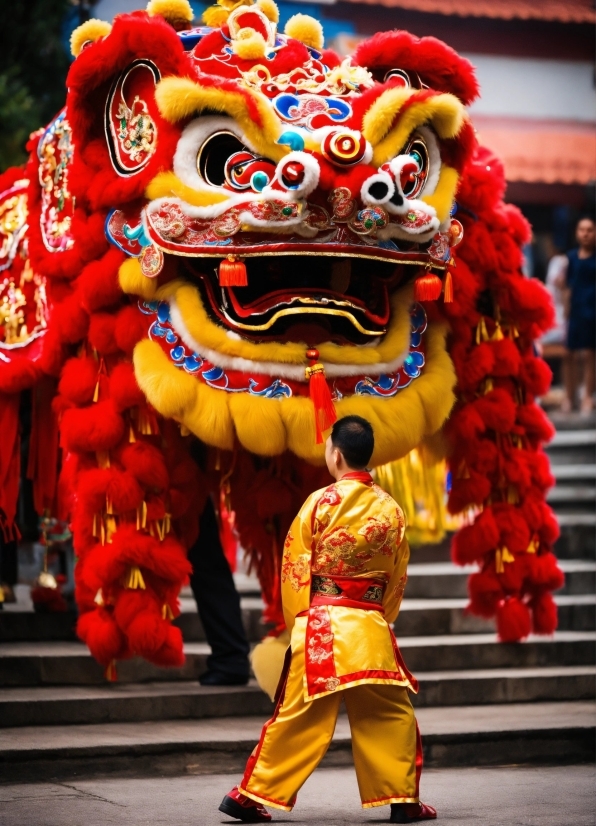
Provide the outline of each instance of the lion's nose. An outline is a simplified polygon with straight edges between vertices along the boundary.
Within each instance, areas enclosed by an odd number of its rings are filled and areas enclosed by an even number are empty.
[[[366,179],[361,188],[361,198],[364,203],[368,205],[382,205],[392,200],[396,194],[396,189],[394,181],[391,175],[387,172],[383,171],[379,171]]]

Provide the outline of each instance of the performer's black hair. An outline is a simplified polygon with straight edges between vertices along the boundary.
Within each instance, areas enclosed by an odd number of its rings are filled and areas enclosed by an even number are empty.
[[[374,449],[374,433],[371,424],[365,419],[356,415],[349,415],[337,420],[333,426],[331,434],[331,440],[334,447],[340,450],[348,466],[355,470],[362,470],[368,465]]]

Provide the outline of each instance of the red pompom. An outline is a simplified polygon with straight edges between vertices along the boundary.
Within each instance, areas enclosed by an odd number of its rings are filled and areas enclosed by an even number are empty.
[[[472,574],[468,580],[468,590],[470,601],[467,610],[472,614],[489,619],[495,615],[497,605],[503,598],[503,591],[500,583],[494,571],[487,570],[482,572]]]
[[[118,352],[118,347],[115,338],[115,332],[116,320],[113,314],[106,313],[102,313],[96,312],[90,318],[88,337],[90,345],[102,356],[110,355]]]
[[[77,624],[77,635],[89,648],[92,655],[101,665],[108,666],[113,659],[120,659],[129,656],[125,638],[119,629],[111,613],[106,608],[100,608],[80,615]]]
[[[113,449],[121,440],[124,434],[125,427],[123,418],[116,410],[114,403],[110,398],[85,408],[67,410],[63,415],[61,423],[61,442],[63,447],[70,451],[81,452],[101,451]]]
[[[128,408],[135,407],[144,402],[144,396],[136,381],[132,364],[129,362],[121,362],[111,370],[109,383],[110,395],[114,402],[117,408],[120,412]]]
[[[550,635],[554,633],[558,625],[558,611],[557,606],[551,594],[545,591],[531,599],[530,606],[532,613],[532,628],[535,634],[539,634]]]
[[[88,356],[69,359],[63,367],[58,389],[60,394],[74,405],[84,405],[90,403],[93,399],[98,379],[99,365],[95,358]]]
[[[157,448],[145,441],[140,440],[128,445],[123,449],[121,456],[122,463],[137,479],[144,486],[157,492],[161,491],[167,488],[169,482],[168,473],[165,463],[163,453]]]
[[[530,634],[531,628],[531,622],[529,610],[525,604],[515,597],[509,597],[497,605],[497,631],[499,638],[502,642],[518,642],[525,638]]]
[[[561,589],[565,582],[565,577],[563,572],[560,568],[556,557],[551,551],[546,553],[538,554],[533,557],[530,572],[530,576],[532,584],[543,587],[549,591],[555,591]]]
[[[453,536],[451,547],[451,556],[454,563],[460,565],[465,565],[481,559],[498,545],[499,539],[499,531],[491,509],[487,507],[476,519],[472,525],[465,526]]]
[[[116,317],[115,336],[118,346],[126,355],[131,355],[136,345],[139,341],[147,336],[147,316],[143,315],[136,304],[127,306],[121,309]]]

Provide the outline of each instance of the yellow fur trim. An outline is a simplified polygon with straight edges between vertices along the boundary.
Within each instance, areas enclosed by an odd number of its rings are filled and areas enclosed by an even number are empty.
[[[274,0],[257,0],[257,6],[265,15],[271,22],[277,24],[279,20],[279,9]]]
[[[119,283],[124,293],[128,294],[137,295],[147,300],[151,300],[155,296],[157,288],[156,280],[148,278],[143,274],[139,262],[137,258],[127,258],[121,265],[118,273]]]
[[[209,444],[222,449],[231,450],[234,445],[234,425],[229,406],[228,394],[211,388],[194,380],[197,385],[197,397],[193,407],[187,408],[181,419],[182,424],[203,441]],[[179,369],[170,364],[178,374]]]
[[[209,191],[199,191],[183,183],[173,171],[159,173],[149,184],[145,192],[146,197],[151,200],[163,197],[175,196],[188,203],[200,207],[211,206],[229,200],[229,196],[215,192]]]
[[[324,37],[323,28],[320,22],[311,16],[299,13],[290,17],[285,26],[284,31],[286,35],[299,41],[308,46],[317,50],[322,50],[324,43]]]
[[[135,374],[140,387],[150,403],[164,416],[179,421],[184,412],[194,408],[197,398],[198,382],[190,375],[176,368],[156,342],[146,339],[136,345],[133,356]]]
[[[281,123],[276,117],[269,102],[261,93],[246,89],[244,93],[227,91],[220,88],[203,87],[188,78],[166,77],[158,84],[156,90],[156,99],[160,112],[165,119],[174,123],[207,109],[229,115],[236,120],[254,149],[275,161],[279,161],[290,151],[288,147],[279,146],[276,142],[282,131]],[[251,96],[258,110],[262,124],[257,124],[249,111],[246,95]]]
[[[261,688],[273,702],[283,667],[286,651],[290,643],[290,633],[286,630],[277,637],[265,637],[262,642],[256,645],[250,656],[252,668],[260,688]]]
[[[438,182],[434,192],[430,195],[421,197],[421,200],[435,208],[439,219],[442,222],[446,220],[449,215],[455,197],[459,176],[456,170],[443,164],[440,174]]]
[[[147,340],[138,343],[134,353],[134,365],[136,378],[147,399],[158,412],[182,423],[207,444],[230,449],[236,437],[245,448],[260,455],[277,455],[289,449],[309,463],[324,464],[324,445],[316,445],[312,404],[308,397],[293,397],[281,400],[257,398],[245,393],[229,393],[203,385],[173,364],[157,343]],[[445,329],[440,326],[430,326],[426,336],[426,363],[423,375],[394,397],[389,399],[354,396],[345,397],[336,404],[338,417],[354,414],[366,417],[372,424],[375,434],[375,449],[372,465],[384,464],[404,456],[426,437],[439,429],[449,414],[454,400],[455,373],[450,359],[445,350]]]
[[[455,96],[448,94],[439,94],[427,100],[412,104],[400,116],[400,111],[406,101],[417,92],[407,89],[389,89],[377,98],[364,117],[362,134],[374,147],[372,164],[378,166],[396,156],[403,147],[411,133],[418,127],[426,123],[431,124],[440,138],[448,139],[456,136],[463,125],[465,113],[464,107]]]
[[[267,51],[267,44],[261,33],[249,28],[244,28],[239,31],[237,37],[232,42],[232,49],[241,59],[250,60],[255,60],[265,58]]]
[[[194,285],[178,281],[169,284],[160,290],[159,298],[165,300],[174,296],[187,329],[198,344],[225,355],[261,362],[275,362],[285,364],[306,364],[305,352],[306,344],[293,342],[283,343],[257,343],[229,337],[224,329],[211,321],[202,303],[198,289]],[[375,347],[343,346],[326,342],[318,347],[321,361],[333,364],[351,364],[369,366],[390,361],[406,350],[409,340],[409,309],[412,299],[412,286],[408,285],[391,297],[392,309],[391,326],[381,343]]]
[[[192,22],[194,15],[192,8],[188,0],[150,0],[147,5],[147,11],[150,16],[161,16],[176,29],[183,28]]]
[[[229,394],[230,410],[234,421],[237,435],[240,442],[248,451],[262,455],[269,456],[279,455],[285,451],[287,444],[287,436],[286,429],[282,416],[282,404],[268,404],[275,400],[257,397],[251,397],[249,405],[243,401],[245,394],[241,393]]]
[[[112,26],[108,22],[93,18],[86,21],[74,30],[71,35],[70,42],[71,53],[75,58],[79,56],[85,44],[96,41],[110,34]]]
[[[216,4],[205,9],[202,14],[202,20],[205,25],[214,28],[220,28],[227,20],[229,13],[229,11]]]

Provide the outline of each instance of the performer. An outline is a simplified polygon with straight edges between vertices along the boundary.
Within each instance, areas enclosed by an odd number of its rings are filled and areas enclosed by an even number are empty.
[[[353,755],[363,809],[391,804],[390,823],[405,823],[436,818],[436,810],[419,801],[419,780],[422,763],[421,743],[408,690],[417,692],[417,682],[404,665],[391,627],[397,615],[405,587],[409,553],[403,513],[394,500],[376,484],[365,468],[373,453],[374,437],[370,423],[356,415],[337,420],[326,443],[326,463],[335,483],[310,495],[292,525],[285,543],[281,577],[284,616],[291,640],[273,717],[264,725],[259,743],[248,760],[243,780],[225,796],[218,810],[247,823],[272,820],[264,804],[287,811],[293,809],[298,791],[324,756],[332,738],[341,699],[345,700],[351,730]]]

